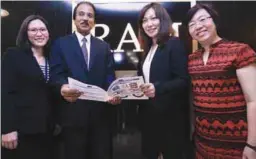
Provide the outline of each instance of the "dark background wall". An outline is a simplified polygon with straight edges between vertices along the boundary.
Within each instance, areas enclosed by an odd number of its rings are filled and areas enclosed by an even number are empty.
[[[15,40],[18,30],[23,19],[27,16],[31,14],[39,14],[45,17],[49,21],[52,39],[54,39],[57,37],[65,35],[72,32],[71,25],[72,23],[71,19],[72,9],[70,2],[58,1],[1,1],[1,7],[9,11],[10,15],[7,17],[1,18],[1,52],[3,52],[9,47],[15,45]],[[247,43],[256,50],[256,14],[254,14],[256,6],[256,2],[250,1],[245,2],[241,1],[229,1],[203,2],[197,1],[200,3],[209,3],[213,5],[219,13],[221,18],[221,24],[220,35],[228,39],[233,40],[239,41]],[[120,28],[125,29],[122,27],[122,21],[130,21],[135,28],[137,24],[136,22],[138,14],[135,12],[127,19],[123,19],[122,14],[108,14],[104,16],[99,16],[97,22],[106,22],[115,26],[118,19]],[[167,5],[168,12],[169,12],[174,22],[179,21],[183,19],[187,10],[187,5],[176,5],[176,7],[171,6],[171,7]],[[181,27],[181,37],[185,42],[189,51],[191,47],[188,40],[191,40],[187,35],[185,28]],[[116,18],[108,20],[109,16],[116,17]],[[104,39],[109,42],[111,42],[110,38]],[[114,36],[120,38],[117,34]],[[113,48],[115,44],[116,45],[113,41]]]
[[[225,38],[232,40],[243,42],[249,44],[255,51],[256,49],[256,16],[255,11],[256,5],[256,1],[223,1],[207,2],[199,1],[199,3],[208,3],[213,5],[219,13],[221,22],[220,25],[220,35]]]
[[[46,18],[50,25],[51,38],[53,40],[58,37],[63,36],[72,32],[72,7],[70,3],[66,1],[1,1],[1,8],[8,10],[10,15],[1,19],[1,56],[8,47],[15,46],[15,40],[20,26],[24,18],[31,14],[39,14]],[[219,13],[221,18],[220,35],[225,38],[246,43],[256,50],[256,13],[255,15],[256,2],[229,1],[223,2],[197,2],[202,3],[210,3],[216,8]],[[139,142],[140,138],[138,134],[135,133],[136,129],[136,102],[131,101],[123,102],[123,105],[118,108],[116,125],[117,137],[115,138],[116,148],[115,146],[116,156],[127,156],[123,158],[135,159],[139,157]],[[121,13],[107,12],[103,10],[98,10],[99,15],[96,19],[97,23],[102,23],[107,24],[110,28],[110,34],[104,40],[110,43],[113,50],[117,47],[117,43],[121,38],[127,22],[131,23],[137,36],[137,17],[139,12],[137,11],[129,13]],[[164,6],[165,6],[174,22],[183,21],[187,11],[190,7],[190,3],[186,2],[175,2],[177,3],[170,2],[166,2]],[[179,29],[180,38],[184,41],[188,54],[192,51],[191,39],[188,34],[186,26],[182,25]],[[123,62],[125,63],[119,64],[116,63],[116,70],[135,70],[136,67],[128,61]],[[100,30],[96,30],[96,34],[101,34]],[[117,159],[121,159],[120,157],[116,157]]]
[[[57,37],[65,35],[72,32],[71,25],[72,21],[71,20],[72,8],[70,3],[62,1],[1,1],[1,7],[9,11],[10,15],[7,17],[1,18],[1,52],[3,52],[9,47],[15,45],[15,40],[18,30],[23,19],[27,16],[31,14],[39,14],[45,17],[49,21],[52,39],[54,39]],[[241,1],[229,1],[203,2],[197,1],[200,3],[210,3],[216,8],[220,15],[221,19],[221,26],[220,35],[227,38],[227,39],[239,41],[247,43],[256,50],[256,13],[255,15],[256,2],[250,1],[245,2]],[[169,7],[169,12],[174,22],[183,19],[187,10],[187,6],[179,6],[175,8]],[[127,21],[131,21],[133,26],[136,26],[137,15],[135,12],[130,19],[127,19]],[[103,22],[108,21],[108,23],[112,23],[117,24],[115,19],[109,20],[99,15],[99,20]],[[186,41],[187,36],[186,30],[181,30],[185,33],[181,33],[182,37]],[[112,14],[105,17],[116,16],[118,20],[118,18],[123,17],[119,14]],[[190,48],[189,42],[186,42],[189,50]],[[106,37],[106,41],[110,41],[112,40]]]

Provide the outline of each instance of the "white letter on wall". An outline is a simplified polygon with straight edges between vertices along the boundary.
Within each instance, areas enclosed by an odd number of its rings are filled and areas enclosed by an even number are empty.
[[[116,52],[121,52],[125,51],[121,49],[124,42],[125,43],[134,43],[135,47],[136,48],[132,51],[137,52],[138,52],[142,51],[139,44],[138,40],[134,32],[130,23],[128,23],[123,34],[119,44],[118,45],[117,49],[113,51]],[[131,37],[131,40],[125,40],[125,38],[127,34],[128,33],[129,33]]]
[[[94,37],[95,35],[95,31],[96,27],[101,27],[103,30],[103,34],[99,36],[96,37],[102,40],[106,37],[108,36],[106,35],[108,35],[110,31],[109,27],[105,24],[95,24],[95,26],[91,31],[91,33]]]

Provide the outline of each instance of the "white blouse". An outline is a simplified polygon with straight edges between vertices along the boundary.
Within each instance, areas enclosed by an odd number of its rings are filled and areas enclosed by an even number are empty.
[[[155,45],[151,46],[151,47],[144,62],[142,70],[143,70],[143,74],[145,79],[145,83],[149,83],[150,79],[149,80],[150,74],[150,68],[152,60],[158,47],[158,45]]]

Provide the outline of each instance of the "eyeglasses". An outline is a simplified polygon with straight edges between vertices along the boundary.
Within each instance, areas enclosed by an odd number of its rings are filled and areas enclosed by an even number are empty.
[[[149,22],[149,21],[154,22],[155,22],[160,19],[156,17],[151,17],[149,18],[143,18],[142,20],[142,24],[145,24]]]
[[[36,35],[38,32],[39,30],[41,34],[45,34],[49,32],[48,31],[46,28],[31,28],[33,29],[28,29],[28,30],[31,34]]]
[[[212,18],[210,16],[208,17],[201,17],[196,21],[191,21],[188,25],[189,29],[193,29],[191,30],[195,29],[195,28],[197,24],[201,24],[201,25],[206,23],[209,18]]]

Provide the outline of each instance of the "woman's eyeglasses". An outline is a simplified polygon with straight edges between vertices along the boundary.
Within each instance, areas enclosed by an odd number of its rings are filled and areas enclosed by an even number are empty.
[[[35,35],[40,31],[41,34],[45,34],[49,32],[48,31],[46,28],[32,28],[27,30],[32,34]]]
[[[201,25],[206,23],[209,18],[212,18],[210,16],[208,17],[201,17],[197,20],[195,21],[191,21],[188,25],[189,29],[193,29],[191,30],[195,29],[195,28],[197,24],[201,24]]]

